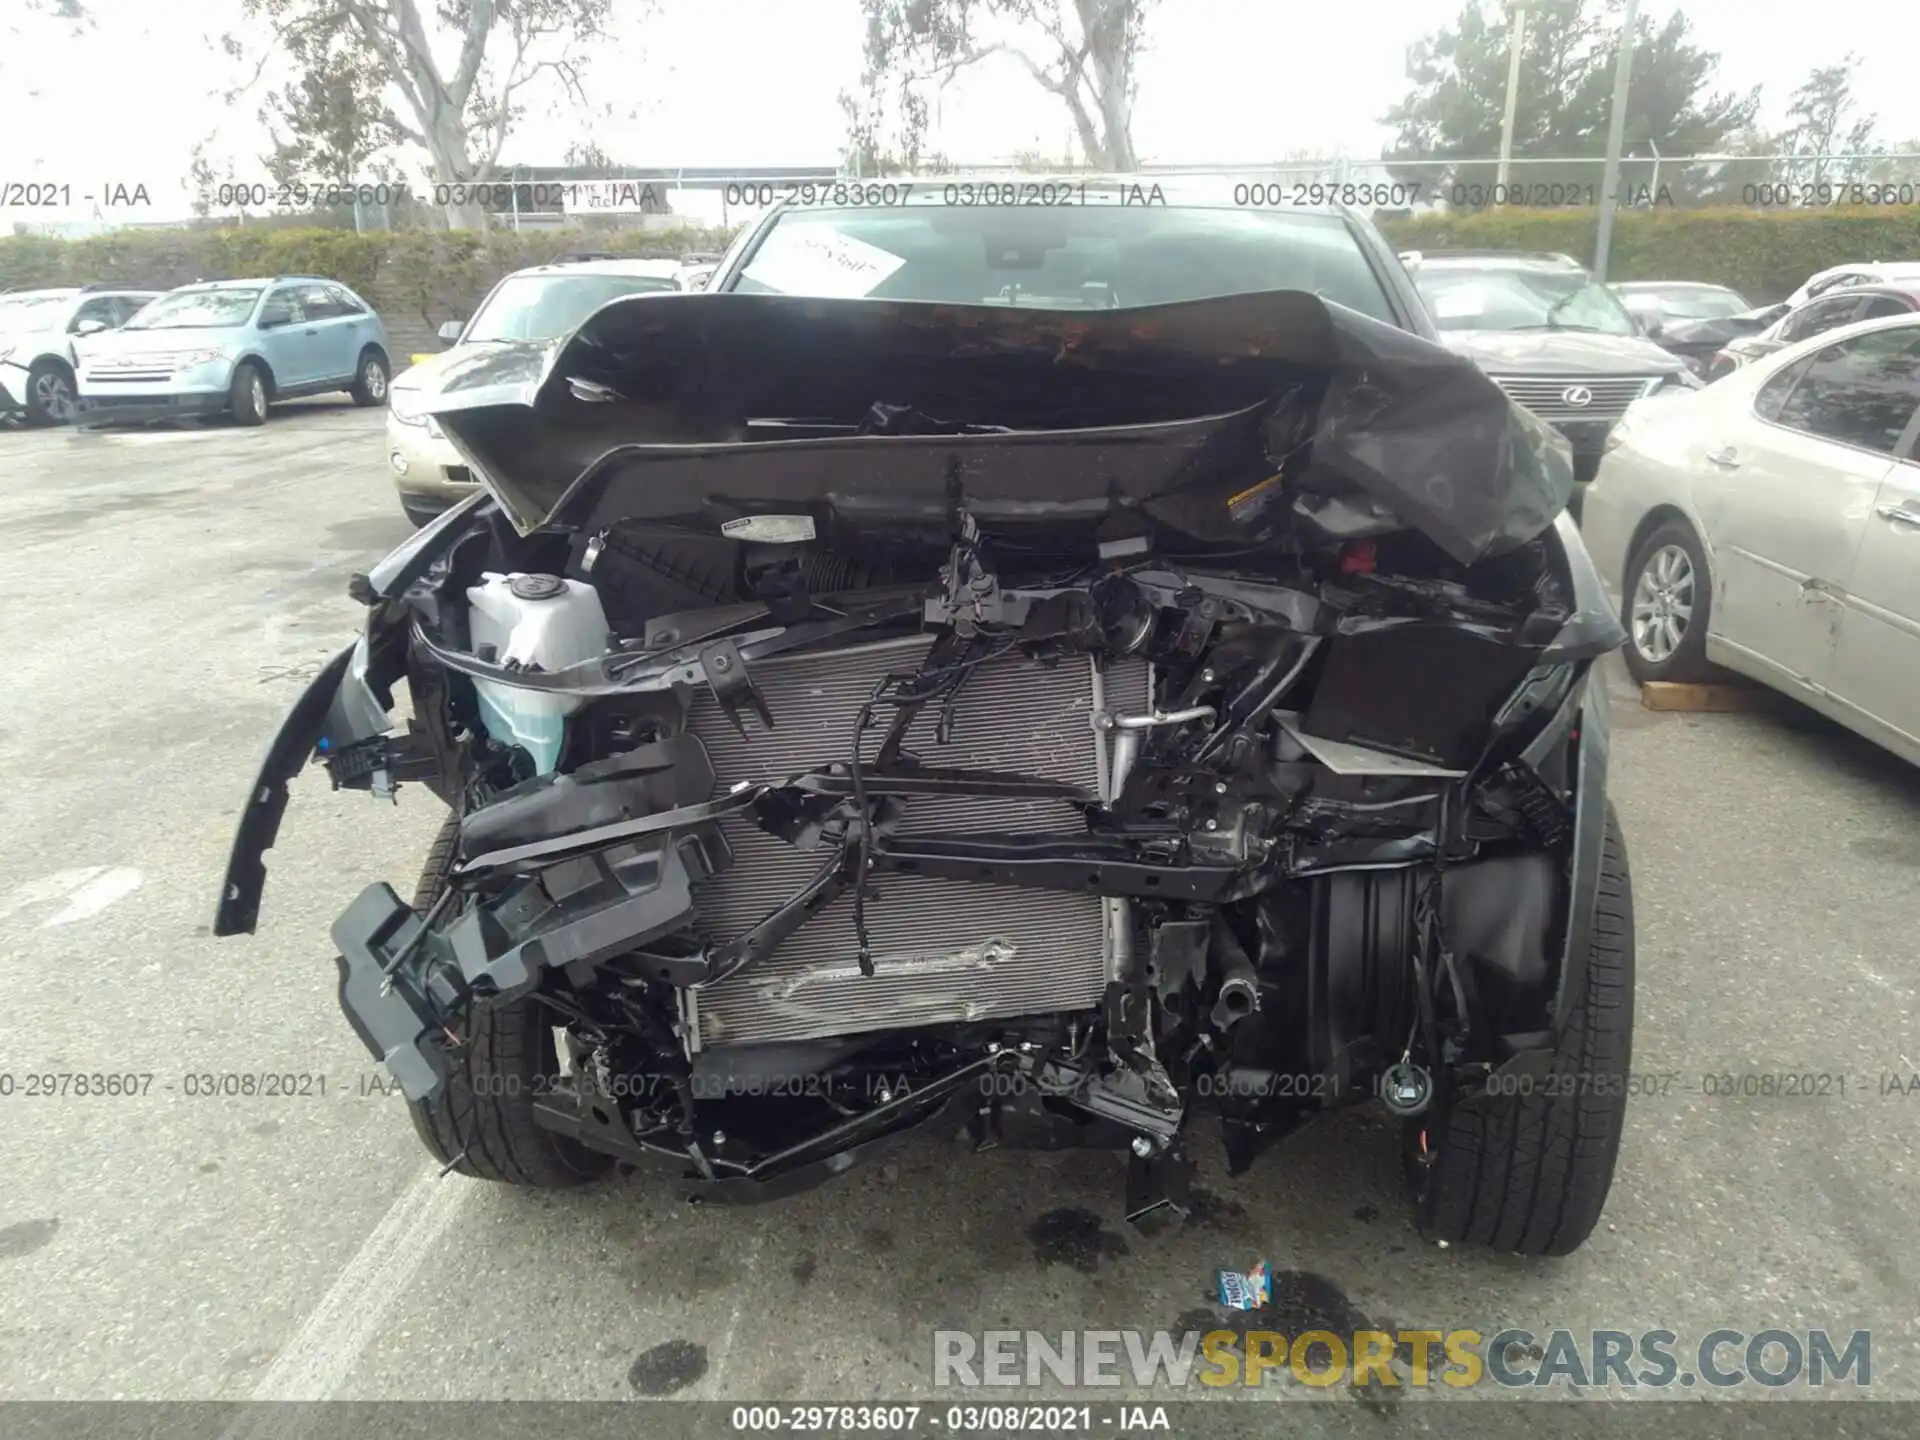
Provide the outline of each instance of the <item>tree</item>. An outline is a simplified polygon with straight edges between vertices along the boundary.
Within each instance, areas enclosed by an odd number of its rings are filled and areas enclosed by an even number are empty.
[[[910,162],[919,156],[929,113],[924,86],[944,86],[961,71],[997,54],[1015,58],[1039,86],[1065,106],[1087,163],[1107,171],[1138,169],[1130,125],[1135,94],[1135,62],[1141,50],[1145,18],[1157,0],[861,0],[866,21],[862,86],[867,103],[842,95],[842,105],[849,113],[852,154],[877,161],[884,152],[881,133],[891,128],[898,153]]]
[[[1516,165],[1509,180],[1527,186],[1560,184],[1582,194],[1600,183],[1623,17],[1621,0],[1529,0],[1512,145],[1515,158],[1566,159],[1574,163]],[[1382,119],[1397,131],[1390,159],[1450,162],[1490,159],[1499,152],[1510,48],[1510,11],[1491,18],[1475,3],[1468,3],[1451,26],[1418,41],[1407,52],[1410,93]],[[1685,14],[1675,12],[1656,30],[1648,17],[1638,18],[1624,135],[1623,187],[1650,184],[1653,147],[1668,156],[1717,152],[1723,141],[1751,126],[1759,104],[1758,87],[1743,96],[1711,90],[1719,57],[1695,46]],[[1400,178],[1426,180],[1430,194],[1458,181],[1490,186],[1498,172],[1493,164],[1442,163],[1394,167]]]
[[[397,134],[394,118],[386,106],[379,77],[359,63],[350,48],[335,40],[328,48],[301,55],[295,79],[271,96],[259,111],[274,147],[262,157],[269,177],[278,184],[295,185],[307,182],[347,185],[388,177],[375,175],[374,158]],[[343,207],[325,204],[325,191],[313,201],[315,211],[330,212]]]
[[[266,20],[299,74],[293,88],[304,97],[315,84],[321,115],[333,114],[332,101],[362,102],[370,91],[397,95],[401,104],[362,112],[341,133],[384,131],[427,152],[436,183],[485,181],[492,177],[505,141],[523,114],[525,87],[544,76],[555,79],[579,102],[583,46],[605,35],[613,0],[438,0],[428,17],[437,22],[455,54],[449,66],[435,52],[420,0],[242,0],[246,15]],[[477,229],[485,225],[485,207],[473,199],[445,205],[449,225]],[[356,67],[368,78],[340,88],[343,67]]]
[[[1868,164],[1834,157],[1868,155],[1875,151],[1876,116],[1859,114],[1850,86],[1861,57],[1849,54],[1836,64],[1815,68],[1794,92],[1788,111],[1789,125],[1779,138],[1779,153],[1796,157],[1789,165],[1796,186],[1850,181],[1861,176]]]

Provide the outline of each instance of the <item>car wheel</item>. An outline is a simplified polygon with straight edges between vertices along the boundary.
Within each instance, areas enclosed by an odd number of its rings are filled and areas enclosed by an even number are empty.
[[[252,362],[243,362],[235,368],[230,387],[230,410],[235,422],[243,426],[258,426],[264,424],[267,415],[268,401],[266,381],[259,367]]]
[[[26,389],[25,417],[27,424],[43,426],[70,423],[78,413],[77,395],[73,373],[59,360],[46,359],[37,363],[30,369]]]
[[[403,495],[400,499],[401,507],[407,518],[416,528],[422,527],[443,513],[444,507],[423,502]]]
[[[349,392],[356,405],[365,407],[386,404],[390,379],[386,359],[376,350],[370,347],[361,354],[355,380]]]
[[[1547,1074],[1536,1076],[1528,1094],[1476,1094],[1407,1122],[1404,1130],[1408,1174],[1419,1230],[1427,1239],[1478,1243],[1526,1255],[1565,1255],[1580,1247],[1597,1224],[1610,1189],[1626,1114],[1634,996],[1634,919],[1626,849],[1610,804],[1583,989],[1572,1008]]]
[[[1676,518],[1661,525],[1642,541],[1629,563],[1624,579],[1622,620],[1629,636],[1624,657],[1629,672],[1637,682],[1701,683],[1712,679],[1720,672],[1706,660],[1705,641],[1711,616],[1711,580],[1700,541],[1690,525]]]
[[[545,1129],[533,1117],[533,1101],[550,1090],[558,1069],[551,1014],[530,997],[501,1005],[473,1007],[467,1015],[465,1043],[449,1054],[448,1081],[439,1094],[424,1102],[408,1102],[413,1124],[427,1150],[443,1165],[471,1177],[535,1188],[568,1188],[596,1178],[612,1167],[613,1159]],[[413,902],[424,913],[440,895],[455,857],[459,831],[458,816],[449,815],[429,854]]]

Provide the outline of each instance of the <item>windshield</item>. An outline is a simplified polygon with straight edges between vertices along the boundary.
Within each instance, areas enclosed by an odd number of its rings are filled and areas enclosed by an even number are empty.
[[[1472,268],[1449,266],[1442,268],[1420,267],[1415,274],[1416,285],[1438,329],[1509,331],[1540,329],[1579,330],[1625,336],[1639,333],[1633,320],[1610,290],[1581,269]]]
[[[506,279],[492,294],[471,321],[460,343],[487,341],[539,341],[570,332],[603,304],[630,294],[676,291],[673,280],[654,276],[595,273],[579,275],[529,275]]]
[[[125,330],[225,328],[246,324],[262,291],[256,288],[173,292],[152,302],[121,328]]]
[[[1386,294],[1354,234],[1338,216],[1203,208],[927,206],[877,210],[792,210],[778,217],[730,288],[743,292],[1074,308],[1135,307],[1270,290],[1305,290],[1386,323],[1397,323]]]
[[[57,295],[53,296],[26,296],[0,299],[0,333],[34,330],[56,324],[59,312],[73,300],[71,296]]]

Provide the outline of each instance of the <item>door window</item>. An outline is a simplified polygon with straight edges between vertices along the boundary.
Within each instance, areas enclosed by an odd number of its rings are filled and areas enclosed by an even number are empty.
[[[1920,330],[1900,328],[1868,334],[1827,348],[1812,356],[1801,383],[1787,396],[1776,417],[1780,424],[1860,449],[1891,455],[1920,403]]]
[[[282,286],[274,290],[269,296],[262,309],[259,322],[260,327],[286,326],[303,323],[307,318],[298,293],[298,287]]]
[[[1814,357],[1809,357],[1784,368],[1766,382],[1755,397],[1755,413],[1767,421],[1779,422],[1782,407],[1788,396],[1814,362]]]
[[[101,296],[87,301],[77,308],[68,326],[69,333],[77,333],[82,325],[89,321],[97,321],[109,327],[119,324],[119,318],[113,298]]]
[[[329,302],[335,307],[335,314],[358,317],[368,314],[366,306],[351,292],[339,286],[329,286],[328,291]]]
[[[1912,313],[1913,307],[1901,299],[1886,294],[1868,297],[1855,319],[1862,320],[1898,316]]]
[[[1860,303],[1857,297],[1840,296],[1834,298],[1809,304],[1783,322],[1778,337],[1782,343],[1789,344],[1812,337],[1845,323],[1855,315]]]
[[[297,287],[298,301],[303,311],[306,323],[338,318],[347,312],[335,296],[339,294],[338,288],[317,284],[310,284]]]

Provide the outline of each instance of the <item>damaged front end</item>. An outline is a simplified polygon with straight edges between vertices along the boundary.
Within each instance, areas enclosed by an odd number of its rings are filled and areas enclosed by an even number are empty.
[[[1129,1215],[1183,1202],[1189,1122],[1217,1116],[1235,1168],[1315,1112],[1374,1097],[1415,1121],[1553,1064],[1583,985],[1606,826],[1604,695],[1591,666],[1623,639],[1564,507],[1573,480],[1563,444],[1466,363],[1417,338],[1292,291],[1101,314],[718,294],[615,303],[555,350],[484,355],[455,370],[437,417],[489,486],[358,582],[368,631],[309,687],[276,740],[241,825],[215,933],[251,932],[289,779],[317,759],[336,785],[384,794],[417,779],[449,805],[457,835],[435,901],[419,910],[375,883],[335,921],[342,1008],[417,1106],[444,1105],[479,1017],[536,1010],[560,1034],[528,1109],[555,1141],[665,1172],[712,1199],[762,1199],[817,1182],[927,1126],[965,1130],[977,1145],[1114,1146],[1130,1156]],[[397,733],[387,719],[404,682],[414,718]]]

